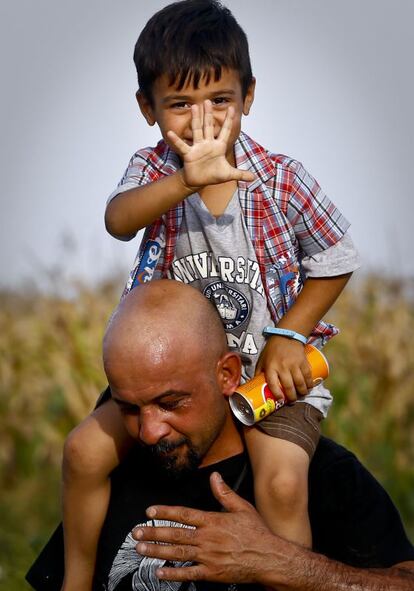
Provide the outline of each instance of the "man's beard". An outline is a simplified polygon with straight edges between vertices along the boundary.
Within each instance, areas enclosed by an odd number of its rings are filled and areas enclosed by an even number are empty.
[[[195,470],[201,463],[203,455],[194,447],[189,439],[183,436],[178,442],[170,442],[162,440],[158,443],[154,445],[148,446],[148,449],[161,465],[169,474],[169,475],[178,477],[187,472]],[[178,453],[174,454],[174,450],[186,445],[186,453],[183,455]]]

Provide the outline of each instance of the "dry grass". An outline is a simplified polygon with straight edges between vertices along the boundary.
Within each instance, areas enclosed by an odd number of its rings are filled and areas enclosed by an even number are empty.
[[[101,364],[101,342],[104,328],[121,290],[120,284],[114,281],[91,290],[80,284],[71,292],[77,294],[70,299],[36,293],[0,293],[0,485],[3,492],[0,507],[3,525],[0,540],[0,589],[7,580],[7,590],[22,589],[22,575],[59,516],[58,496],[61,448],[66,433],[89,412],[105,382]],[[410,286],[397,281],[369,277],[345,293],[329,317],[341,327],[343,333],[327,346],[326,353],[331,365],[330,386],[335,396],[335,405],[325,425],[325,433],[354,450],[384,484],[401,510],[410,534],[414,534],[414,368],[414,302],[407,290]]]
[[[386,487],[404,515],[410,534],[414,535],[414,424],[414,305],[412,284],[370,277],[352,290],[345,292],[330,315],[330,319],[342,328],[342,333],[325,349],[331,365],[331,376],[329,384],[335,397],[333,410],[325,425],[325,432],[355,451]]]
[[[69,300],[60,297],[35,293],[0,293],[0,474],[2,527],[0,533],[0,588],[15,591],[23,589],[22,578],[32,560],[59,518],[59,487],[62,444],[67,433],[91,410],[98,394],[106,383],[101,364],[101,341],[108,318],[119,298],[120,286],[114,282],[92,290],[78,285],[76,297]]]

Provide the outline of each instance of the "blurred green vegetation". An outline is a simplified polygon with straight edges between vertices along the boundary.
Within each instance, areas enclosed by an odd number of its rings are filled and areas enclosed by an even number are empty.
[[[0,589],[15,591],[28,588],[23,581],[24,574],[59,519],[60,469],[62,445],[66,435],[92,408],[98,394],[106,383],[101,364],[101,342],[106,323],[121,294],[121,283],[114,279],[92,289],[80,284],[70,286],[69,297],[40,293],[34,288],[0,293],[0,485],[2,492],[0,503]],[[336,398],[323,432],[353,450],[385,486],[400,510],[410,537],[414,538],[414,344],[414,299],[409,282],[370,276],[356,283],[344,293],[328,317],[342,328],[342,333],[324,350],[332,367],[328,385]]]

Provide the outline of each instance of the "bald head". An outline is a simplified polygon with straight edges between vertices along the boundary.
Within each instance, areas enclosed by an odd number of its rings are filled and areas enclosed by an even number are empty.
[[[214,307],[203,295],[193,288],[179,282],[170,280],[161,280],[148,283],[133,289],[121,302],[109,322],[104,339],[103,351],[104,363],[107,373],[114,358],[119,359],[121,355],[127,364],[139,358],[149,358],[155,366],[173,353],[181,350],[183,355],[187,352],[202,354],[209,360],[217,359],[227,351],[227,342],[221,319]]]
[[[239,383],[241,364],[238,354],[229,350],[221,319],[213,305],[201,293],[186,285],[172,280],[158,280],[133,289],[121,302],[109,323],[104,340],[104,363],[113,401],[119,407],[126,429],[132,438],[149,447],[159,456],[170,463],[174,471],[211,463],[240,452],[243,446],[239,433],[232,418],[228,400]]]

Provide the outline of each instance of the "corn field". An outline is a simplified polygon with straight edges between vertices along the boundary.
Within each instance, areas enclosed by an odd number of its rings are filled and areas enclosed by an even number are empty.
[[[92,289],[80,284],[70,286],[70,297],[40,293],[34,288],[0,293],[0,485],[2,493],[0,499],[0,590],[17,591],[27,587],[23,581],[24,573],[60,518],[60,468],[62,445],[66,435],[91,409],[99,393],[106,383],[101,363],[101,343],[104,329],[121,291],[121,283],[114,279]],[[325,433],[354,451],[384,485],[399,508],[411,539],[414,535],[414,302],[412,283],[370,276],[356,283],[344,293],[327,318],[342,328],[341,334],[324,349],[332,368],[328,384],[335,397],[334,406],[324,426]]]

